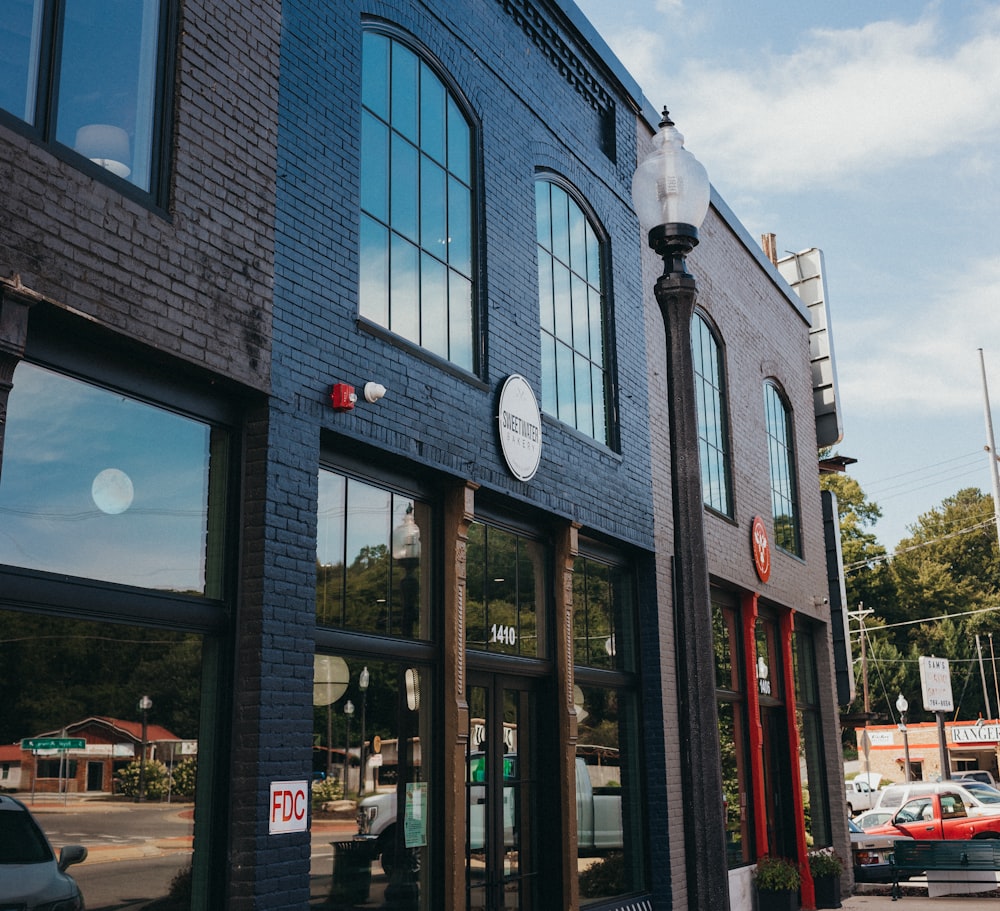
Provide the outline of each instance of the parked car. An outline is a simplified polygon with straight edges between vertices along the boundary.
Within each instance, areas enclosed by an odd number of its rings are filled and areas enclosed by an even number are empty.
[[[894,815],[894,811],[890,810],[870,810],[853,817],[852,821],[863,830],[866,830],[883,824],[889,820]]]
[[[952,779],[965,783],[969,781],[975,781],[983,783],[995,788],[997,787],[997,783],[992,773],[987,770],[976,769],[957,772],[952,773]]]
[[[957,840],[1000,838],[1000,807],[991,808],[973,805],[968,802],[976,800],[966,790],[951,782],[943,782],[941,790],[917,795],[911,795],[887,823],[869,830],[867,835],[908,836],[916,839]]]
[[[881,811],[888,810],[894,813],[906,802],[912,798],[947,792],[956,793],[961,797],[969,815],[993,814],[1000,813],[1000,803],[991,795],[987,794],[981,798],[965,787],[962,783],[949,780],[936,782],[912,782],[890,785],[879,792],[879,798],[873,809]]]
[[[87,855],[87,849],[80,845],[69,845],[62,848],[57,862],[49,841],[25,805],[9,795],[0,795],[0,908],[14,908],[25,911],[57,908],[61,911],[84,911],[84,902],[79,889],[73,878],[65,872],[69,866],[83,861]]]
[[[864,832],[854,821],[849,819],[848,824],[850,836],[855,881],[859,883],[893,883],[893,867],[889,864],[895,841],[905,837],[897,833],[890,836],[884,835],[874,835]],[[909,878],[901,874],[900,879]]]
[[[969,779],[960,779],[959,784],[978,798],[982,802],[989,805],[1000,804],[1000,790],[981,781]]]

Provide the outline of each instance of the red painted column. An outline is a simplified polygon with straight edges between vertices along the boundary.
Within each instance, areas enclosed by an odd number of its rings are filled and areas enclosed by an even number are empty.
[[[797,721],[792,640],[794,611],[786,611],[778,618],[782,652],[783,682],[785,697],[786,720],[788,732],[789,763],[796,830],[796,845],[802,877],[801,886],[801,909],[815,909],[815,899],[814,886],[808,863],[801,775],[799,759],[799,737]]]
[[[745,662],[748,735],[750,751],[750,778],[753,813],[755,852],[758,859],[770,851],[767,840],[766,813],[764,797],[763,738],[760,710],[759,693],[757,686],[757,663],[755,625],[758,615],[758,595],[754,593],[744,593],[741,599],[741,617]]]

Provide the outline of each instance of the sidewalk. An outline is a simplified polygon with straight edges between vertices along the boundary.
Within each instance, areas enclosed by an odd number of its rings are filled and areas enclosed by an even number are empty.
[[[887,894],[864,893],[852,895],[842,899],[842,911],[973,911],[982,907],[992,906],[1000,909],[1000,892],[996,891],[966,895],[950,895],[931,898],[927,897],[925,888],[910,887],[901,898],[895,901]]]

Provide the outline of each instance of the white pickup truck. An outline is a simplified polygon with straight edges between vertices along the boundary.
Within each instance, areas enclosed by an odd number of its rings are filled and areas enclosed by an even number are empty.
[[[871,788],[866,778],[859,777],[852,780],[845,780],[846,799],[848,816],[852,816],[865,810],[872,809],[878,797],[878,791]]]
[[[622,809],[620,787],[594,787],[588,765],[581,756],[576,761],[576,786],[578,847],[581,854],[598,853],[622,848]],[[383,869],[389,876],[395,863],[397,812],[396,789],[392,788],[363,798],[358,807],[358,833],[354,840],[370,842],[373,859],[380,858]],[[470,760],[470,780],[473,784],[470,805],[470,847],[473,851],[481,849],[485,843],[484,802],[476,798],[477,780],[481,780],[482,756],[474,753]],[[510,788],[505,788],[504,806],[505,842],[514,845],[514,803]],[[516,756],[505,756],[505,778],[516,778]]]

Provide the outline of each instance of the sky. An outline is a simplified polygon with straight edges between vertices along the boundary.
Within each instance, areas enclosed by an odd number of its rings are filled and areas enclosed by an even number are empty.
[[[656,111],[666,106],[692,153],[704,164],[715,188],[754,239],[775,233],[779,256],[816,247],[824,254],[844,437],[834,450],[858,460],[849,471],[884,514],[871,530],[890,553],[919,517],[965,486],[992,493],[981,362],[982,352],[995,432],[1000,437],[1000,251],[996,226],[1000,203],[1000,0],[595,0],[577,0],[577,4],[635,79]]]

